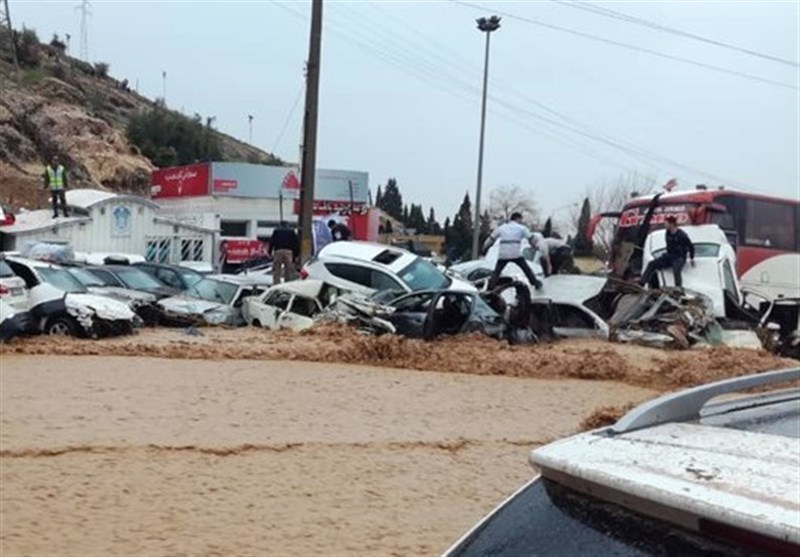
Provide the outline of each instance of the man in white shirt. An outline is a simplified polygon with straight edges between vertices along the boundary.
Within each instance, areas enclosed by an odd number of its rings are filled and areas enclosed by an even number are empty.
[[[533,235],[529,229],[521,223],[522,217],[521,213],[516,212],[511,215],[510,221],[495,228],[487,239],[484,245],[485,250],[499,240],[498,260],[488,285],[490,290],[495,287],[504,268],[510,263],[517,265],[524,273],[531,285],[538,289],[542,288],[542,283],[536,278],[522,254],[523,242],[527,242],[536,247],[531,240]]]

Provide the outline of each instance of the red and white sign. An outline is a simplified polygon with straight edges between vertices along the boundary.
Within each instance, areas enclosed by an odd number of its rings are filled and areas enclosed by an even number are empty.
[[[317,216],[322,216],[336,213],[341,215],[360,214],[366,214],[370,208],[366,204],[362,203],[353,203],[342,201],[313,200],[313,214]],[[294,205],[294,214],[300,214],[301,209],[299,200],[295,200]]]
[[[266,254],[266,245],[262,242],[256,239],[223,239],[220,243],[220,257],[229,263],[240,263],[255,257]]]
[[[299,179],[294,170],[289,170],[284,177],[281,183],[281,195],[286,198],[293,199],[300,199],[301,184]]]
[[[156,170],[151,174],[151,199],[200,196],[208,195],[210,170],[210,165],[206,163]]]
[[[665,224],[667,216],[675,216],[678,225],[686,225],[691,223],[690,208],[684,205],[669,205],[657,207],[654,211],[650,221],[651,227]],[[648,209],[645,205],[642,207],[635,207],[627,210],[622,213],[619,220],[619,228],[627,228],[642,225]]]
[[[238,185],[237,180],[229,179],[214,179],[212,186],[214,192],[228,192],[236,189]]]

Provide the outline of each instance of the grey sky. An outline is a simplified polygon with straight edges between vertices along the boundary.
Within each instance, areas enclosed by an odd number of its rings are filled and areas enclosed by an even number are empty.
[[[474,198],[484,40],[473,20],[497,10],[788,84],[794,89],[762,83],[590,40],[507,17],[492,38],[490,98],[485,157],[484,189],[512,183],[531,189],[545,216],[579,199],[588,186],[632,170],[655,175],[661,182],[675,176],[683,186],[720,183],[785,196],[800,196],[800,116],[798,110],[799,69],[551,2],[480,2],[491,9],[483,11],[449,1],[399,2],[347,2],[325,1],[318,162],[321,167],[368,171],[373,189],[394,175],[406,201],[434,206],[440,219],[453,214],[466,191]],[[161,70],[167,71],[167,102],[171,107],[216,117],[217,128],[246,140],[248,113],[254,115],[254,143],[271,152],[300,90],[307,48],[309,2],[117,2],[94,0],[89,29],[89,59],[110,62],[113,76],[127,79],[149,97],[161,96]],[[602,2],[600,6],[782,58],[798,61],[800,2]],[[80,30],[77,0],[58,2],[10,0],[13,24],[34,27],[42,39],[69,32],[72,54],[78,54]],[[302,110],[301,98],[275,151],[283,159],[297,160]],[[570,132],[540,119],[535,115],[656,155],[656,162]]]

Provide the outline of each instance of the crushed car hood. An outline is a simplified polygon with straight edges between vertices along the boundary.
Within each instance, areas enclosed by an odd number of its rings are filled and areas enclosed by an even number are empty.
[[[80,312],[88,310],[93,310],[95,315],[101,319],[112,320],[132,320],[136,314],[125,304],[119,301],[106,297],[93,294],[75,293],[67,293],[65,297],[65,304],[68,309],[73,309]]]
[[[163,299],[157,302],[164,310],[175,314],[190,315],[201,317],[209,324],[218,325],[224,324],[228,325],[237,326],[244,323],[241,311],[222,303],[209,301],[185,296],[176,296]]]

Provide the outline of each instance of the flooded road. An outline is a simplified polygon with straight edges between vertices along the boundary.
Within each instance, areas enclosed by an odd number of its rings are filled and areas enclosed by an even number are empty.
[[[3,353],[0,368],[0,523],[0,553],[5,556],[32,554],[65,555],[385,555],[436,554],[533,474],[526,457],[533,447],[575,431],[582,419],[598,406],[627,404],[653,396],[656,392],[611,381],[537,379],[398,370],[346,364],[227,360],[223,361],[97,356],[28,356]]]

